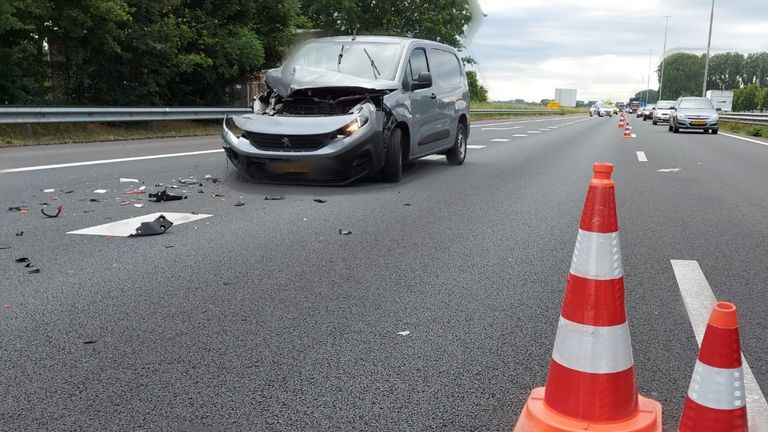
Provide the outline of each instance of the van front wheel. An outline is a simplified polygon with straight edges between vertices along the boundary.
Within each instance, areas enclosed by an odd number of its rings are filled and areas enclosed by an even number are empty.
[[[467,149],[466,130],[465,126],[460,122],[457,127],[456,140],[454,145],[446,154],[447,162],[451,165],[460,165],[464,163],[466,156]]]
[[[396,127],[391,131],[385,154],[385,164],[382,170],[382,176],[385,182],[399,182],[402,177],[402,130],[398,127]]]

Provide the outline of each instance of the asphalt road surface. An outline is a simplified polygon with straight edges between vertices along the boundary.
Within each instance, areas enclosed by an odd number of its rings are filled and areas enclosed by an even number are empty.
[[[698,350],[692,324],[670,260],[696,260],[717,299],[733,301],[739,309],[743,352],[760,387],[768,390],[768,265],[768,146],[721,135],[667,132],[667,128],[633,120],[635,138],[624,139],[613,118],[560,117],[530,121],[510,120],[473,123],[467,163],[457,168],[436,157],[408,164],[400,184],[363,182],[350,187],[309,187],[253,184],[240,180],[225,159],[218,136],[0,150],[0,272],[0,429],[11,431],[220,431],[511,431],[531,388],[544,385],[563,293],[593,161],[614,162],[629,324],[640,393],[663,404],[665,431],[676,428]],[[65,234],[70,231],[157,212],[194,212],[213,216],[173,227],[161,236],[132,238]],[[145,194],[124,194],[141,183],[119,183],[121,177],[138,179],[151,191],[181,178],[196,177],[202,183],[168,190],[189,196],[183,201],[148,203]],[[64,206],[59,218],[44,218],[41,203]],[[141,157],[184,152],[198,153],[147,159]],[[5,211],[5,207],[25,206],[29,212]],[[31,267],[14,260],[28,257]]]

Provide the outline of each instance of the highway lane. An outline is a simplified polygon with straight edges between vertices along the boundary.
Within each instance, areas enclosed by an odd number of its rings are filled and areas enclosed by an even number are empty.
[[[633,121],[637,139],[623,139],[614,119],[557,118],[533,123],[482,122],[473,126],[469,144],[486,147],[470,150],[466,165],[454,168],[434,159],[409,164],[400,184],[368,182],[345,188],[256,185],[239,181],[218,153],[6,174],[0,174],[3,204],[30,204],[31,214],[3,213],[0,257],[2,314],[5,381],[0,422],[14,430],[96,430],[208,428],[212,430],[510,430],[531,388],[543,384],[592,161],[614,162],[627,291],[627,305],[640,391],[664,403],[665,429],[674,430],[696,354],[696,344],[669,260],[698,259],[718,298],[735,301],[740,309],[744,352],[762,388],[768,385],[768,354],[765,349],[766,220],[765,166],[768,147],[724,137],[666,133],[666,128]],[[156,211],[192,211],[214,215],[201,222],[176,226],[160,237],[128,239],[65,235],[71,230]],[[224,182],[186,188],[188,200],[135,207],[123,204],[121,177],[141,178],[148,186],[192,175],[221,177]],[[59,219],[44,219],[38,202],[64,203],[64,213]],[[51,155],[11,165],[0,150],[1,169],[50,163]],[[30,275],[12,259],[27,256],[43,271]],[[149,147],[176,152],[178,144],[156,139]],[[106,145],[83,161],[115,157]],[[635,151],[645,151],[649,162],[638,162]],[[213,137],[199,149],[221,145]],[[263,201],[272,195],[285,195],[283,201]],[[111,189],[106,195],[92,194],[96,188]],[[130,143],[119,146],[130,155]]]

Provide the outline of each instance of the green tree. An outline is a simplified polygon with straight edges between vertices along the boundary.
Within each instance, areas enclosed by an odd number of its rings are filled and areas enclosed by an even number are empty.
[[[743,85],[753,84],[764,87],[768,85],[768,52],[760,52],[758,53],[751,53],[746,56],[744,70],[744,77],[742,81]]]
[[[662,87],[662,93],[659,98],[665,100],[674,100],[681,96],[700,96],[702,87],[704,67],[703,57],[688,53],[676,53],[666,57],[664,61],[664,81]],[[661,64],[656,71],[661,81]]]
[[[471,18],[471,9],[468,0],[303,0],[302,11],[308,25],[314,28],[337,34],[380,34],[406,36],[428,39],[447,44],[457,48],[461,47],[462,38],[465,29]]]
[[[487,102],[488,98],[487,93],[487,89],[481,84],[479,82],[476,75],[476,71],[468,70],[466,72],[467,81],[469,89],[470,96],[470,100],[474,102]]]
[[[644,101],[649,104],[655,104],[658,100],[658,94],[657,90],[649,89],[643,90],[635,93],[634,97],[638,98],[642,101]]]
[[[733,106],[733,110],[739,112],[755,111],[760,105],[760,97],[761,89],[756,85],[751,85],[734,90]]]
[[[740,87],[743,80],[745,59],[744,55],[736,52],[727,52],[729,53],[716,54],[711,56],[709,65],[707,85],[707,89],[731,90]]]
[[[759,97],[759,108],[761,112],[768,110],[768,87],[766,88],[762,88]]]

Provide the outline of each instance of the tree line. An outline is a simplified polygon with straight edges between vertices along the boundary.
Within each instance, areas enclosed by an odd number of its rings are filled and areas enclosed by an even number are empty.
[[[33,105],[222,105],[242,100],[238,86],[256,79],[259,70],[278,66],[286,50],[302,38],[341,34],[376,34],[409,36],[434,40],[460,48],[464,30],[471,19],[469,0],[2,0],[0,4],[0,104]],[[475,80],[475,92],[482,88]]]

